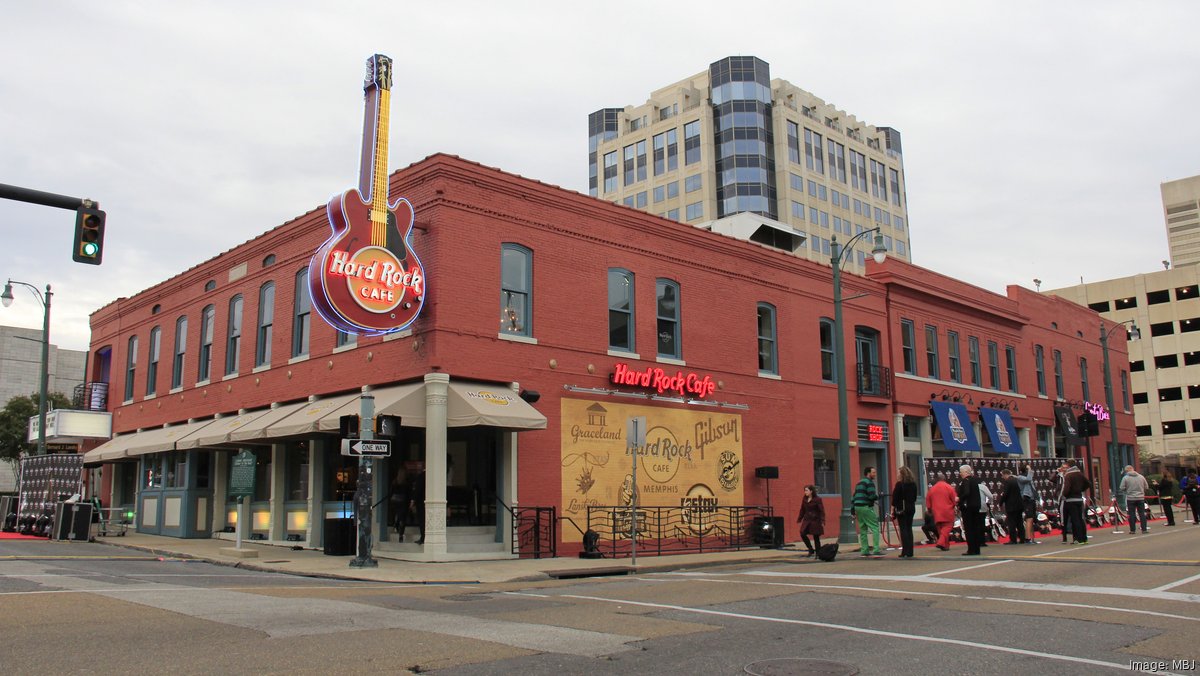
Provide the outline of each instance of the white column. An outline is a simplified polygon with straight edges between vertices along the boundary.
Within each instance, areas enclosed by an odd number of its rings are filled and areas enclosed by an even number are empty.
[[[424,542],[424,552],[427,558],[444,559],[447,551],[447,502],[446,498],[447,464],[447,408],[449,375],[442,373],[430,373],[425,375],[426,421],[425,484],[426,493],[425,508],[425,521],[422,531]]]
[[[286,470],[285,466],[286,450],[286,444],[276,443],[271,445],[271,469],[272,475],[270,479],[271,492],[269,512],[269,524],[267,538],[272,541],[284,541],[286,537],[286,523],[287,519],[285,502],[286,496]]]
[[[502,443],[500,463],[501,480],[500,485],[500,499],[515,512],[518,506],[517,478],[518,452],[518,431],[502,433]],[[506,552],[512,552],[513,515],[499,506],[498,523],[502,530],[502,541]],[[515,397],[520,395],[520,384],[514,381],[510,386]]]
[[[1030,444],[1030,428],[1026,427],[1027,428],[1017,428],[1018,436],[1019,440],[1024,451],[1022,457],[1027,458],[1033,457],[1033,448]]]

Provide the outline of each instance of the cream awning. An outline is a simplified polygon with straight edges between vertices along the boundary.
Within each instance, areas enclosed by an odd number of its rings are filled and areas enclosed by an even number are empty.
[[[125,459],[127,449],[136,440],[137,432],[116,436],[104,443],[86,452],[84,456],[84,463],[88,465]]]
[[[401,426],[423,427],[425,410],[424,383],[419,382],[380,388],[370,392],[374,397],[374,407],[375,415],[397,415],[401,417]],[[339,432],[339,420],[341,416],[359,414],[361,410],[361,394],[337,408],[331,411],[318,422],[318,432]]]
[[[514,429],[546,429],[547,419],[510,389],[500,386],[450,381],[448,390],[447,427],[490,426]]]
[[[260,410],[249,411],[232,416],[228,416],[216,419],[213,423],[177,441],[176,448],[182,450],[203,447],[212,447],[228,444],[232,433],[252,423],[275,409],[265,408]]]
[[[358,400],[359,393],[332,396],[305,403],[300,409],[293,413],[268,425],[265,430],[265,436],[271,438],[277,438],[301,435],[320,431],[320,421],[331,413],[350,403]],[[335,418],[332,429],[337,431],[338,425]]]
[[[125,452],[126,457],[176,450],[175,442],[212,424],[216,420],[208,419],[200,421],[146,430],[137,433]]]
[[[260,443],[267,443],[263,440],[268,439],[267,429],[273,424],[289,416],[308,405],[306,401],[278,406],[268,410],[262,415],[248,421],[243,425],[227,433],[226,441],[231,443],[256,441]]]

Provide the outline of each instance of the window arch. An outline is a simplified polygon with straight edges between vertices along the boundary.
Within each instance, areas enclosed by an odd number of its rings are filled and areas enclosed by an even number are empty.
[[[294,291],[292,345],[292,357],[308,356],[309,351],[311,320],[311,301],[308,286],[308,271],[306,267],[297,272],[295,278]]]
[[[776,308],[769,303],[759,302],[757,306],[758,369],[760,374],[779,375],[777,345],[777,323]]]
[[[240,342],[242,331],[243,296],[239,294],[230,299],[227,332],[227,340],[225,360],[225,375],[237,374],[240,357]]]
[[[188,320],[186,315],[178,318],[176,323],[175,346],[173,358],[172,377],[171,389],[182,387],[183,381],[183,373],[186,351]]]
[[[202,310],[200,332],[200,340],[198,362],[198,382],[208,381],[211,376],[212,348],[215,318],[215,306],[210,304]]]
[[[125,394],[124,401],[130,401],[133,399],[135,375],[137,360],[138,336],[132,336],[128,339],[127,348],[127,362],[126,371]]]
[[[161,346],[161,326],[156,326],[151,330],[148,351],[148,363],[146,385],[146,396],[156,395],[157,370],[160,356]]]
[[[634,274],[627,270],[612,267],[608,272],[609,343],[609,348],[629,352],[635,352],[634,327],[635,323],[634,282]]]
[[[516,243],[503,243],[501,249],[500,333],[505,334],[527,336],[532,336],[532,253],[530,249]]]
[[[260,286],[256,340],[255,367],[269,365],[271,360],[271,346],[273,330],[273,319],[275,296],[275,286],[273,282],[268,282]]]
[[[262,263],[263,268],[269,267],[275,264],[276,260],[276,256],[273,254],[269,254],[263,258]]]
[[[680,287],[678,283],[669,279],[661,278],[656,280],[657,344],[657,356],[678,359],[682,359],[681,334],[681,304]]]
[[[212,291],[216,289],[216,284],[215,280],[209,280],[204,287],[204,292],[208,292]]]

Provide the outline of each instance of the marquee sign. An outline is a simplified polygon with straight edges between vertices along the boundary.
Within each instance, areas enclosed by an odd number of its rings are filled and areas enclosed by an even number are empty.
[[[313,307],[331,326],[348,333],[375,335],[402,330],[414,321],[422,309],[426,293],[424,268],[410,244],[414,217],[412,204],[403,197],[389,203],[387,170],[388,132],[392,60],[377,53],[368,60],[364,92],[366,104],[359,186],[332,197],[326,209],[333,234],[316,252],[309,265],[309,286]]]
[[[678,371],[673,375],[659,367],[648,367],[643,370],[634,370],[626,363],[617,363],[610,378],[612,384],[631,386],[652,390],[658,394],[670,393],[697,398],[703,398],[715,392],[716,383],[710,375],[699,376],[697,373]]]

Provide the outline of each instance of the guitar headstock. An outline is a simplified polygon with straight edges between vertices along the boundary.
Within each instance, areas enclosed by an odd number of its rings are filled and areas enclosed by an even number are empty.
[[[379,54],[375,54],[367,60],[366,76],[364,82],[364,89],[368,89],[373,86],[383,90],[390,90],[392,83],[392,59],[385,55]]]

